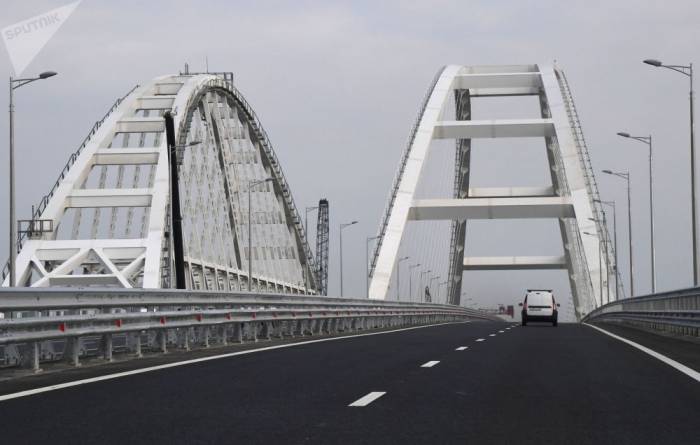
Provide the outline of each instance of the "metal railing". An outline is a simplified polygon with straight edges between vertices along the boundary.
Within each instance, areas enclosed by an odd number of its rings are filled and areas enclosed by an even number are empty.
[[[261,146],[263,151],[269,162],[274,177],[281,191],[298,239],[307,260],[306,266],[309,270],[309,279],[314,281],[315,260],[306,236],[306,232],[302,226],[301,217],[294,200],[287,180],[285,176],[268,135],[260,120],[254,110],[241,93],[233,84],[233,75],[229,73],[200,73],[204,74],[212,74],[218,76],[216,80],[208,82],[208,86],[216,86],[224,89],[232,95],[246,115],[248,122]],[[188,73],[192,75],[197,73]]]
[[[602,233],[605,247],[606,269],[606,280],[609,280],[611,275],[615,277],[617,287],[614,294],[621,293],[617,298],[624,298],[624,286],[619,274],[619,268],[615,261],[615,247],[607,227],[602,223],[605,219],[603,205],[600,201],[600,195],[588,148],[582,129],[579,116],[576,108],[568,81],[565,74],[562,70],[557,69],[556,73],[559,79],[562,95],[565,101],[573,136],[576,143],[579,160],[584,172],[584,177],[598,233]]]
[[[106,113],[101,119],[94,123],[91,129],[78,148],[75,152],[71,154],[68,160],[59,174],[57,179],[47,194],[43,196],[37,205],[33,207],[31,220],[39,220],[49,201],[70,169],[75,163],[82,151],[104,122],[116,109],[139,85],[136,85],[125,95],[117,99]],[[27,236],[27,232],[20,232],[18,235],[17,250],[20,251],[23,243]],[[0,282],[4,280],[9,273],[9,259],[2,269],[2,278]]]
[[[493,316],[471,309],[455,306],[309,296],[297,296],[265,294],[143,289],[90,289],[15,288],[0,290],[0,345],[0,366],[11,367],[21,366],[38,370],[42,362],[66,361],[78,366],[81,358],[96,356],[112,361],[113,352],[125,352],[140,357],[144,348],[156,352],[165,352],[172,347],[188,350],[193,346],[208,347],[212,342],[224,345],[230,342],[323,334],[474,319],[498,320]]]
[[[587,314],[583,321],[588,322],[608,321],[617,322],[652,330],[664,331],[677,334],[700,337],[700,287],[672,291],[645,296],[631,298],[615,301],[602,306]]]
[[[442,66],[438,71],[434,77],[429,88],[425,94],[419,111],[410,132],[407,144],[401,156],[399,167],[395,173],[386,206],[383,212],[381,221],[377,235],[378,235],[377,241],[374,248],[370,264],[369,277],[373,276],[379,254],[390,216],[404,170],[410,155],[411,150],[416,133],[419,127],[425,110],[435,87],[446,67]]]

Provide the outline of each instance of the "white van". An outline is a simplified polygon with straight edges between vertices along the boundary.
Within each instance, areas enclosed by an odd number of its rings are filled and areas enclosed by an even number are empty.
[[[558,320],[558,310],[559,304],[555,301],[552,290],[546,290],[528,289],[523,302],[518,305],[522,307],[521,316],[522,314],[522,326],[526,326],[528,322],[533,321],[551,322],[553,326],[557,326]]]

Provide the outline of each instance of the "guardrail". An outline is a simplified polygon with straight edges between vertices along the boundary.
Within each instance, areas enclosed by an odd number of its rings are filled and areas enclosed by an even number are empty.
[[[619,322],[647,329],[667,332],[675,334],[700,337],[700,287],[697,287],[620,300],[606,304],[596,309],[584,317],[583,322],[608,321]]]
[[[192,291],[131,289],[95,290],[17,288],[0,290],[0,367],[24,367],[39,371],[42,363],[66,361],[78,367],[82,358],[102,356],[106,361],[111,361],[114,353],[126,353],[139,358],[145,350],[165,353],[170,348],[189,350],[192,346],[207,347],[213,343],[224,345],[233,342],[323,334],[474,319],[498,320],[493,316],[471,309],[456,306],[310,296]]]

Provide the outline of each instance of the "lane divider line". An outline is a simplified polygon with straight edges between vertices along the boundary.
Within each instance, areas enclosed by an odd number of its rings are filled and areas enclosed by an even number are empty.
[[[599,331],[609,336],[625,343],[659,360],[692,378],[698,382],[700,382],[700,373],[676,361],[653,350],[637,343],[620,336],[614,334],[596,326],[584,322],[583,324]]]
[[[499,333],[503,333],[506,331],[500,330]]]
[[[486,340],[484,338],[480,338],[475,340],[477,341],[475,342],[482,342]]]
[[[489,334],[490,337],[494,337],[497,335],[495,334]]]
[[[457,351],[462,351],[468,349],[468,347],[466,346],[461,346],[454,349]]]
[[[422,367],[425,368],[431,368],[441,362],[439,361],[429,361],[420,366]]]
[[[242,355],[246,355],[258,352],[295,347],[303,345],[361,337],[387,334],[406,331],[453,324],[464,324],[464,322],[449,322],[429,325],[417,326],[386,331],[366,333],[336,337],[317,339],[299,342],[277,345],[204,357],[142,368],[73,381],[42,387],[36,388],[8,394],[0,395],[0,402],[66,388],[97,382],[119,378],[176,367],[232,357]]]
[[[371,392],[366,395],[348,405],[350,407],[364,407],[386,394],[386,392]]]

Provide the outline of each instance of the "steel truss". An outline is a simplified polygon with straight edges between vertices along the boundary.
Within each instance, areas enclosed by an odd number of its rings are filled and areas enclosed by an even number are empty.
[[[174,114],[178,157],[187,287],[191,289],[220,290],[255,290],[265,292],[304,293],[304,269],[310,280],[308,291],[315,294],[317,288],[314,261],[288,184],[265,131],[253,110],[234,86],[232,74],[186,74],[161,76],[134,89],[116,103],[94,128],[63,170],[55,186],[36,209],[32,219],[54,227],[51,231],[32,232],[32,236],[23,238],[17,261],[17,286],[77,286],[167,288],[173,283],[169,204],[169,172],[163,113],[168,110]],[[248,183],[272,177],[272,181],[251,188],[252,251],[248,252]],[[247,283],[247,269],[252,257],[253,264],[252,284]]]

